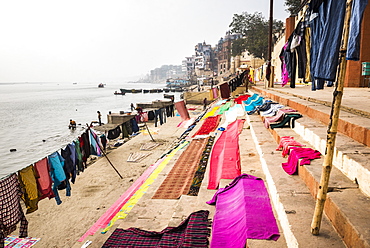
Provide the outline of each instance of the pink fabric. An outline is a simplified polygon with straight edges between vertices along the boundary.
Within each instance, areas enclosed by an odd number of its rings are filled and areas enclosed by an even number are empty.
[[[193,124],[196,118],[194,117],[192,118],[181,122],[176,126],[179,127],[184,128],[188,128],[189,126]]]
[[[221,98],[224,99],[228,99],[230,96],[230,90],[228,84],[229,83],[225,83],[221,85],[220,84],[220,88]]]
[[[270,123],[276,122],[282,119],[284,114],[284,112],[280,111],[278,111],[276,115],[272,117],[265,117],[263,121],[264,121],[264,125],[267,129],[268,128],[270,127]]]
[[[296,174],[297,170],[298,163],[300,164],[298,165],[305,165],[310,164],[310,160],[318,158],[320,158],[320,152],[316,150],[314,150],[310,148],[292,147],[291,150],[290,154],[286,163],[282,163],[282,166],[285,172],[290,175]],[[300,163],[299,163],[299,159],[301,159]]]
[[[178,102],[177,102],[174,104],[183,121],[191,119],[190,118],[189,113],[186,107],[186,105],[184,101],[183,100]]]
[[[217,204],[212,226],[212,238],[210,248],[245,248],[247,239],[258,239],[277,240],[280,236],[278,227],[271,206],[269,196],[263,181],[259,178],[247,174],[243,174],[238,177],[228,186],[217,191],[212,200],[206,202],[209,204]]]
[[[269,117],[265,117],[263,121],[266,128],[269,128],[271,123],[280,121],[281,120],[284,118],[284,114],[290,112],[296,112],[296,110],[292,109],[279,109],[276,114],[275,116]]]
[[[213,97],[214,99],[218,98],[219,94],[218,93],[218,88],[216,87],[214,88],[212,88]]]
[[[43,199],[47,197],[50,199],[55,197],[55,196],[52,190],[52,180],[50,176],[49,167],[47,158],[44,158],[34,164],[35,171],[37,174],[36,180],[38,189],[41,195],[39,198],[39,200]]]
[[[241,170],[240,165],[239,140],[239,135],[245,120],[241,120],[239,119],[228,125],[226,131],[222,132],[221,136],[216,142],[212,150],[210,161],[210,173],[208,185],[208,189],[217,189],[219,184],[220,179],[233,179],[241,174]]]
[[[282,156],[284,157],[289,154],[290,150],[289,148],[292,147],[302,147],[303,145],[298,142],[294,140],[294,137],[288,136],[284,136],[280,138],[280,140],[279,145],[276,150],[278,150],[277,151],[282,149]]]
[[[78,242],[82,242],[89,235],[94,235],[97,230],[101,228],[104,228],[115,215],[119,212],[122,207],[134,194],[146,180],[151,174],[159,165],[164,159],[165,158],[162,158],[152,165],[133,183],[121,196],[94,224],[78,241]]]

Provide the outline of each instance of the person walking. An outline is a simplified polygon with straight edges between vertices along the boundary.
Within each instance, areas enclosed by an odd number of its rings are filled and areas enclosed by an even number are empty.
[[[103,125],[102,124],[101,119],[101,115],[100,111],[97,111],[98,117],[99,126]]]
[[[203,110],[205,110],[207,106],[207,98],[204,98],[203,101]]]

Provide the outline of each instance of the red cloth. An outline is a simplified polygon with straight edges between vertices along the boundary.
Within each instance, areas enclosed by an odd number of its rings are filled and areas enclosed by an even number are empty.
[[[242,102],[247,100],[250,96],[249,94],[245,94],[247,95],[242,95],[235,99],[234,98],[234,102],[238,104],[242,104]]]
[[[228,99],[230,96],[230,90],[228,84],[229,83],[225,83],[221,85],[220,84],[220,88],[221,98],[224,99]]]
[[[55,196],[52,190],[52,180],[50,176],[49,169],[48,161],[46,157],[34,164],[35,172],[36,170],[37,175],[36,179],[38,188],[39,191],[41,196],[40,195],[39,200],[43,199],[47,197],[50,199],[55,197]]]
[[[284,136],[280,138],[280,140],[278,148],[276,149],[277,151],[282,149],[282,156],[284,157],[289,154],[291,146],[292,147],[302,147],[303,145],[298,142],[294,140],[294,137],[288,136]]]
[[[206,135],[215,130],[217,127],[219,123],[221,115],[217,115],[215,116],[211,116],[205,119],[205,120],[200,128],[193,136],[194,137],[198,135]]]
[[[183,121],[191,119],[190,118],[187,108],[186,107],[186,106],[185,102],[183,100],[178,102],[177,102],[174,104]]]
[[[226,131],[222,132],[221,136],[216,142],[212,151],[210,162],[210,173],[208,185],[208,189],[217,189],[219,184],[220,179],[233,179],[241,174],[240,158],[238,138],[245,120],[241,120],[239,119],[228,125]]]

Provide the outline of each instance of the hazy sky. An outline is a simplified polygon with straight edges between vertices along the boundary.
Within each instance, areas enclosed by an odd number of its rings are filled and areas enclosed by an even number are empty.
[[[152,69],[159,67],[164,64],[173,64],[180,65],[183,59],[194,54],[194,46],[199,42],[205,42],[214,46],[227,30],[234,13],[241,14],[244,10],[249,13],[262,12],[267,20],[269,11],[269,0],[114,0],[99,1],[91,0],[66,0],[62,1],[50,0],[41,1],[37,0],[15,0],[13,1],[2,1],[0,7],[0,82],[116,82],[124,81],[130,77],[136,77],[145,75]],[[284,4],[284,0],[274,0],[274,18],[282,20],[288,17]]]

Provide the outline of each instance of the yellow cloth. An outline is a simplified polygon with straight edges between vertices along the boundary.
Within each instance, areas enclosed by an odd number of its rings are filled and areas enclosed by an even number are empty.
[[[38,208],[38,201],[39,195],[37,187],[37,184],[35,176],[36,174],[33,166],[31,165],[23,169],[18,172],[19,181],[23,191],[22,200],[24,201],[27,208],[27,214],[36,211]]]
[[[205,114],[202,119],[203,120],[211,116],[214,116],[216,112],[220,107],[221,106],[216,106],[212,108],[212,110]]]
[[[177,152],[188,144],[189,144],[189,140],[180,145],[175,149],[168,155],[166,157],[152,173],[136,192],[134,194],[126,203],[121,209],[112,219],[107,226],[102,232],[102,233],[106,233],[114,224],[118,219],[122,219],[126,218],[129,213],[135,205],[142,197],[147,191],[150,185],[154,183],[155,180],[161,172],[170,161],[172,158]]]

